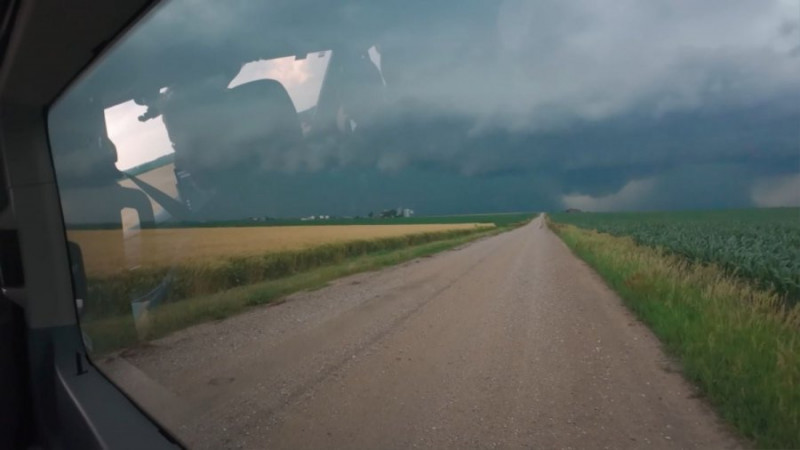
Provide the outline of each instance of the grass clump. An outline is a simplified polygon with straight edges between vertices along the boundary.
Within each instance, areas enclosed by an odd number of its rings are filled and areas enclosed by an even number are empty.
[[[693,262],[661,249],[637,245],[631,237],[617,237],[564,224],[549,223],[551,227],[574,252],[596,270],[660,339],[668,351],[682,362],[685,375],[697,384],[723,417],[763,448],[800,448],[800,305],[787,306],[775,292],[761,289],[726,272],[718,266]]]

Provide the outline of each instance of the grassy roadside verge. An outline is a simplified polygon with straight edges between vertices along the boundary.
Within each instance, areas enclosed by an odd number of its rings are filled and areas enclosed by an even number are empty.
[[[631,238],[618,237],[547,221],[549,225],[575,254],[592,266],[661,340],[668,352],[680,359],[686,376],[698,385],[722,416],[762,448],[800,448],[800,306],[789,308],[782,306],[777,295],[758,289],[743,281],[727,275],[717,266],[692,263],[658,249],[636,245]]]
[[[146,266],[108,276],[90,276],[88,283],[88,314],[93,318],[100,318],[131,313],[131,300],[150,297],[155,290],[160,291],[161,303],[172,303],[220,292],[241,286],[286,277],[328,265],[336,264],[361,256],[400,249],[427,243],[457,238],[483,232],[488,228],[477,226],[473,228],[426,232],[379,238],[364,238],[356,240],[323,244],[304,249],[266,252],[260,255],[223,257],[215,260],[196,260],[188,258],[176,264]]]
[[[397,249],[380,250],[376,252],[350,258],[282,277],[236,287],[224,291],[165,304],[148,313],[147,328],[136,330],[130,313],[84,320],[81,326],[93,342],[93,353],[102,354],[149,340],[165,336],[170,333],[190,326],[214,320],[219,320],[242,312],[248,308],[275,302],[291,293],[323,287],[330,281],[345,276],[398,264],[416,258],[426,256],[456,247],[483,237],[495,235],[513,228],[516,226],[488,229]]]

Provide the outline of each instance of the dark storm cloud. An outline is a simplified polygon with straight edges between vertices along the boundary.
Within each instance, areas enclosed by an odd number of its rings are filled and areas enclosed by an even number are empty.
[[[358,139],[341,146],[322,140],[295,150],[291,157],[269,156],[264,171],[281,174],[274,190],[303,199],[283,208],[294,213],[295,205],[314,205],[313,192],[352,197],[360,187],[330,173],[364,173],[366,178],[386,176],[384,183],[370,183],[373,194],[400,203],[423,202],[430,211],[485,209],[500,204],[509,209],[551,208],[577,201],[588,208],[748,206],[753,186],[772,177],[792,177],[800,171],[798,128],[800,121],[800,4],[795,0],[692,1],[584,1],[420,2],[222,2],[173,0],[99,68],[92,82],[123,99],[153,94],[161,86],[195,77],[232,77],[243,62],[330,48],[363,50],[373,43],[380,44],[385,89],[352,94],[360,109]],[[306,181],[295,187],[291,179]],[[457,195],[466,189],[473,195]]]

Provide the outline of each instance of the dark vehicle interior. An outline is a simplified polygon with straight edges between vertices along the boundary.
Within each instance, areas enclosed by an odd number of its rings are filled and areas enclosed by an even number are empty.
[[[71,281],[69,260],[48,145],[46,118],[48,108],[93,60],[155,3],[135,0],[120,2],[83,1],[78,4],[52,1],[6,2],[2,12],[2,129],[3,142],[2,249],[2,394],[0,420],[5,447],[22,448],[170,448],[178,445],[174,438],[152,421],[88,362],[77,325],[74,298],[80,298],[81,286]],[[70,96],[70,102],[58,105],[71,120],[54,125],[52,134],[76,149],[93,148],[93,165],[60,180],[66,186],[85,189],[86,170],[91,171],[92,188],[107,185],[107,211],[88,219],[103,222],[118,221],[121,207],[135,208],[143,225],[154,222],[151,205],[141,192],[115,185],[121,175],[114,167],[116,151],[106,132],[102,108],[130,99],[149,108],[148,114],[163,114],[176,150],[176,171],[192,175],[180,188],[184,203],[160,197],[157,189],[144,185],[174,217],[195,221],[211,208],[216,218],[240,216],[257,204],[258,180],[249,178],[247,171],[259,157],[258,147],[266,140],[284,152],[303,144],[299,119],[282,85],[269,79],[227,91],[226,84],[246,61],[304,54],[330,47],[332,35],[306,36],[302,43],[287,43],[282,29],[252,22],[250,48],[225,53],[229,59],[219,58],[219,49],[207,48],[213,59],[183,54],[181,46],[163,48],[157,70],[143,71],[126,60],[125,51],[114,55],[121,60],[93,77],[107,77],[106,90]],[[355,19],[349,27],[362,25],[363,48],[338,48],[330,70],[340,75],[329,77],[324,96],[315,114],[318,135],[335,124],[337,110],[345,104],[355,118],[368,109],[371,96],[348,85],[355,77],[380,83],[380,75],[358,55],[368,49],[370,26]],[[224,144],[213,140],[220,134],[208,126],[209,121],[191,114],[202,103],[215,110],[216,127],[233,126],[240,115],[261,114],[271,126],[241,131],[247,141],[235,147],[241,152],[229,167],[211,169],[202,158]],[[191,189],[214,190],[214,197],[200,208],[192,204]],[[281,10],[296,10],[295,1],[275,5],[276,23],[281,24]],[[73,271],[81,271],[79,248],[72,246]],[[203,60],[216,63],[176,71],[188,62]],[[163,103],[159,88],[169,85],[171,100]],[[322,17],[342,12],[333,7]],[[87,208],[85,214],[99,214]]]
[[[4,448],[143,448],[172,448],[176,442],[157,426],[88,362],[78,328],[74,296],[80,288],[71,282],[68,253],[49,153],[46,120],[47,109],[72,80],[123,30],[150,7],[149,1],[68,3],[60,2],[11,2],[4,2],[2,29],[2,164],[3,168],[2,235],[2,366],[1,434]],[[105,161],[113,160],[112,150],[105,146]],[[119,201],[135,203],[138,199],[121,196]]]
[[[101,448],[166,448],[180,445],[99,372],[90,362],[77,323],[85,293],[80,247],[66,240],[50,150],[55,141],[67,167],[74,152],[90,160],[60,174],[61,201],[76,205],[64,211],[67,221],[90,221],[119,226],[121,208],[135,209],[142,227],[153,226],[156,220],[148,195],[176,221],[195,221],[246,217],[263,206],[260,194],[270,183],[253,168],[282,163],[285,155],[301,146],[313,146],[317,142],[369,150],[378,135],[382,116],[403,116],[402,105],[384,108],[391,91],[385,87],[404,85],[403,67],[423,48],[381,48],[374,36],[407,26],[406,1],[378,7],[374,2],[331,3],[271,2],[269,7],[241,2],[230,5],[242,18],[250,7],[258,19],[239,24],[247,45],[233,45],[223,39],[197,50],[190,35],[164,46],[158,36],[136,35],[131,40],[117,39],[158,3],[146,0],[61,2],[44,0],[5,2],[2,13],[2,68],[0,72],[2,131],[2,289],[2,436],[11,447]],[[147,183],[116,170],[117,150],[108,136],[102,110],[130,99],[147,108],[140,121],[162,116],[175,150],[175,174],[179,201]],[[301,120],[282,84],[265,79],[230,89],[226,86],[245,62],[292,56],[299,60],[324,49],[333,52],[317,105]],[[315,32],[288,38],[304,7],[314,11],[298,20],[326,20]],[[414,27],[429,27],[447,12],[431,9],[428,23],[414,23]],[[405,120],[423,134],[430,125],[408,114]],[[368,58],[369,48],[380,48],[382,63],[379,69]],[[222,165],[213,156],[222,148],[235,149]],[[117,182],[128,176],[139,189],[122,188]],[[104,63],[88,77],[82,74],[99,58]],[[51,106],[61,119],[51,122],[48,133],[47,116]],[[194,3],[183,3],[186,20],[191,20]],[[72,84],[71,95],[59,103],[59,96]],[[104,50],[116,46],[120,49],[104,59]],[[147,53],[147,70],[136,59]],[[237,133],[219,132],[237,126]],[[89,191],[94,201],[83,201]],[[244,120],[258,115],[263,121]],[[347,41],[338,36],[347,29]],[[235,135],[237,142],[223,141]]]

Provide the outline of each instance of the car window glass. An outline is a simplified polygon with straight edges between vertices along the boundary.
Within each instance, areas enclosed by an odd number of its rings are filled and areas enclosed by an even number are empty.
[[[312,393],[304,388],[330,376],[392,333],[379,327],[414,316],[409,302],[447,292],[450,269],[473,280],[486,257],[498,263],[481,270],[507,281],[496,296],[537,292],[533,275],[504,266],[528,258],[476,250],[467,257],[455,252],[427,276],[382,277],[380,294],[359,277],[336,282],[339,277],[377,269],[495,236],[501,240],[540,213],[788,207],[800,205],[797,143],[800,91],[797,5],[790,1],[689,3],[469,1],[462,2],[270,1],[169,0],[152,10],[103,54],[48,111],[49,136],[68,242],[82,255],[84,276],[75,271],[81,329],[92,361],[152,414],[194,447],[262,446],[270,424],[281,420],[282,406]],[[369,392],[385,392],[374,377],[342,388],[352,413]],[[420,358],[422,369],[445,373],[439,357]],[[382,443],[379,431],[360,430],[361,443]],[[483,298],[494,298],[485,283],[463,289]],[[797,279],[780,271],[770,286],[791,286]],[[399,366],[417,356],[397,354],[390,359]],[[781,217],[772,228],[789,230],[791,218]],[[513,248],[531,250],[547,244],[531,241]],[[358,318],[389,310],[384,321]],[[438,318],[462,309],[437,309]]]

